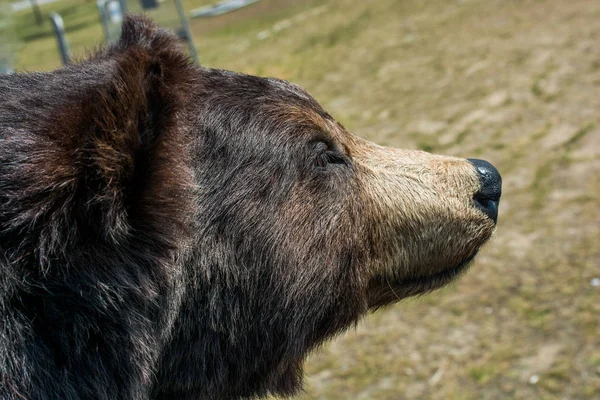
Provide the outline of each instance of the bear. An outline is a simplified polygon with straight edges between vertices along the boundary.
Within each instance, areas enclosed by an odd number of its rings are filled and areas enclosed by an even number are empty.
[[[190,62],[176,36],[141,16],[126,16],[120,40],[79,63],[47,73],[17,73],[0,77],[0,399],[126,400],[163,399],[240,399],[295,395],[301,388],[303,363],[309,351],[353,325],[368,312],[441,287],[463,273],[495,230],[501,187],[499,172],[488,162],[378,146],[350,134],[303,89],[286,81],[206,68]]]

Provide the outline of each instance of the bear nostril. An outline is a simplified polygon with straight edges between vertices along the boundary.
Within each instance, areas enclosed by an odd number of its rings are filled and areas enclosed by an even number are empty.
[[[480,189],[474,196],[474,200],[477,207],[495,222],[497,221],[499,200],[500,200],[501,194],[502,179],[499,173],[495,167],[487,161],[476,159],[468,159],[474,166],[479,176],[480,184]]]
[[[476,194],[474,197],[475,204],[479,209],[496,223],[498,215],[498,207],[499,201],[490,199],[483,197],[481,197]]]

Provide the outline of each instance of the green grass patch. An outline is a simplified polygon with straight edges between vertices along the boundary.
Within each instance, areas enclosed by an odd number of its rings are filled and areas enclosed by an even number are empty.
[[[570,149],[575,145],[584,137],[596,127],[596,123],[589,123],[577,131],[574,135],[569,138],[567,142],[564,143],[565,148]]]
[[[468,372],[470,377],[480,384],[484,384],[491,380],[495,376],[496,372],[493,366],[486,365],[484,366],[478,366],[470,368]]]

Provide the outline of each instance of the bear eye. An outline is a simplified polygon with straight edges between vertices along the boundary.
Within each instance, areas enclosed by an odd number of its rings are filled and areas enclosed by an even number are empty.
[[[319,168],[326,168],[331,165],[347,165],[348,162],[345,156],[338,151],[333,149],[331,146],[324,142],[320,141],[315,144],[315,151],[316,155],[314,161],[314,165]]]

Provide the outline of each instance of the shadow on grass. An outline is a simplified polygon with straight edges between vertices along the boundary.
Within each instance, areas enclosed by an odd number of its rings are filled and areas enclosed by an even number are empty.
[[[31,34],[21,37],[22,41],[27,42],[33,41],[50,37],[54,37],[54,33],[49,24],[45,24],[46,30],[43,31],[33,32]],[[74,24],[71,24],[65,27],[66,32],[67,36],[71,34],[77,33],[79,31],[89,27],[94,24],[90,21],[86,22],[82,22]]]

